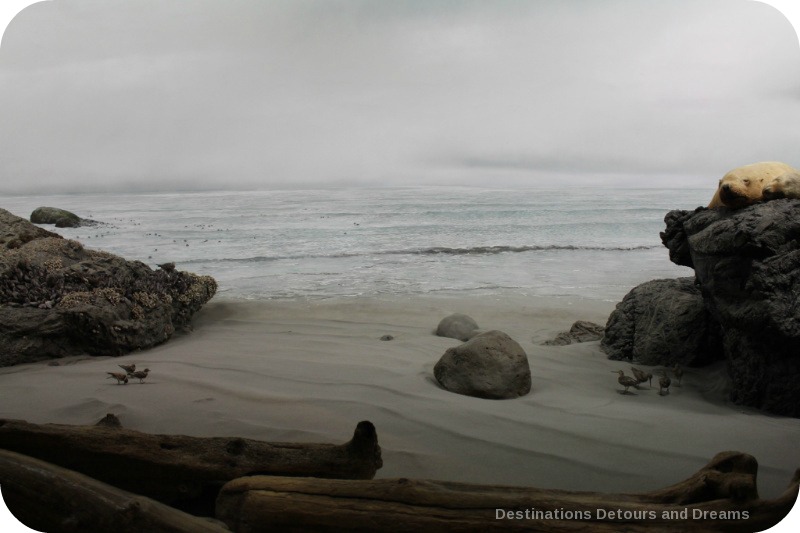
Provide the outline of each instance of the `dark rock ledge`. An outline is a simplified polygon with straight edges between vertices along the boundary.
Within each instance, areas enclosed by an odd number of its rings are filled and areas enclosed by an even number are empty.
[[[170,269],[153,270],[140,261],[129,261],[110,253],[85,249],[79,242],[62,238],[0,208],[0,367],[83,353],[94,355],[119,355],[157,345],[169,339],[176,329],[188,324],[194,314],[215,294],[217,285],[213,278]]]
[[[602,346],[612,359],[638,360],[646,364],[670,366],[677,363],[690,365],[725,359],[732,383],[731,400],[735,403],[754,407],[778,414],[800,418],[800,309],[800,200],[778,199],[737,210],[699,208],[693,211],[673,210],[665,216],[666,228],[661,237],[673,263],[694,268],[694,279],[652,281],[634,288],[609,318]]]

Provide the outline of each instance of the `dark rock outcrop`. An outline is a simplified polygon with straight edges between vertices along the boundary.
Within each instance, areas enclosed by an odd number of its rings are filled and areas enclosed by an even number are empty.
[[[152,347],[169,339],[176,329],[188,324],[191,318],[216,292],[216,283],[213,278],[174,270],[152,270],[140,261],[129,261],[109,253],[85,249],[81,244],[44,230],[0,208],[0,366],[4,366],[81,353],[96,355],[120,355],[134,350]]]
[[[569,331],[559,333],[554,339],[543,342],[542,345],[548,345],[561,346],[576,343],[586,342],[599,340],[603,337],[604,331],[604,327],[589,321],[575,321]]]
[[[490,399],[500,399],[517,398],[530,392],[531,384],[531,373],[526,353],[520,345],[503,332],[493,330],[478,335],[458,346],[447,350],[434,367],[435,378],[447,390],[460,394]]]
[[[0,209],[0,251],[16,249],[29,242],[36,239],[49,238],[62,238],[57,234],[36,226],[22,218],[16,216],[5,210]],[[0,255],[0,266],[2,266],[2,255]]]
[[[609,317],[600,346],[612,360],[634,361],[644,365],[657,365],[672,366],[677,363],[683,366],[704,364],[720,357],[718,326],[706,310],[700,290],[695,286],[694,278],[685,278],[653,280],[637,286],[626,295]]]
[[[800,200],[778,199],[737,210],[721,209],[670,212],[665,219],[667,226],[661,237],[675,263],[693,267],[706,309],[721,328],[722,347],[732,381],[731,399],[735,402],[794,417],[800,416],[800,320]]]
[[[438,325],[436,331],[437,336],[457,339],[465,342],[479,333],[478,325],[474,319],[465,314],[455,313],[442,319]]]
[[[79,216],[69,211],[58,208],[50,207],[39,207],[32,212],[30,216],[30,221],[35,224],[54,224],[58,227],[79,227],[81,220]]]

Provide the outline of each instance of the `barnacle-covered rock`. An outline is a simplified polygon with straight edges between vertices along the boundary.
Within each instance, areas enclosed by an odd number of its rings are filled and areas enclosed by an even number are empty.
[[[193,315],[217,292],[214,278],[175,270],[161,269],[154,271],[140,261],[130,261],[106,252],[86,249],[78,242],[44,230],[0,208],[0,367],[56,357],[85,353],[93,355],[121,355],[137,349],[146,349],[168,340],[175,330],[189,324]]]

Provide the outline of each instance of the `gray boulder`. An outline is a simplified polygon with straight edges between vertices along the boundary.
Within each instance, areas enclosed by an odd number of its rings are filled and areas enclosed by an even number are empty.
[[[709,313],[721,327],[722,347],[732,381],[731,398],[734,402],[800,418],[800,318],[800,200],[779,199],[735,210],[725,208],[670,212],[665,219],[667,226],[661,236],[673,262],[694,268],[698,285]]]
[[[465,314],[455,313],[442,319],[438,325],[435,333],[438,336],[457,339],[462,341],[466,341],[478,334],[480,332],[477,324],[474,319]]]
[[[526,353],[519,344],[503,332],[492,330],[478,335],[460,345],[447,350],[434,367],[434,376],[444,389],[455,393],[487,399],[504,399],[515,398],[529,394],[531,387],[531,373]]]
[[[53,224],[59,227],[78,227],[81,223],[81,218],[77,215],[66,210],[52,207],[39,207],[32,212],[30,216],[30,221],[35,224]]]
[[[634,361],[644,365],[657,365],[672,366],[677,363],[683,366],[704,364],[720,357],[718,326],[706,310],[700,290],[695,286],[694,278],[686,278],[654,280],[642,284],[631,290],[616,307],[607,321],[601,347],[612,360]]]
[[[62,356],[86,353],[92,355],[118,355],[154,346],[169,339],[176,329],[188,325],[191,318],[216,292],[216,283],[213,278],[174,270],[152,270],[140,261],[129,261],[109,253],[84,249],[80,243],[46,231],[0,208],[0,367]]]
[[[59,228],[67,227],[94,226],[102,223],[92,220],[82,218],[71,212],[63,209],[51,207],[39,207],[32,212],[30,216],[30,222],[37,224],[53,224]]]

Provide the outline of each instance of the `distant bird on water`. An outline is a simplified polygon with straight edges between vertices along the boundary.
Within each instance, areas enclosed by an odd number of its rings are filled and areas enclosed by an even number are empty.
[[[677,379],[677,383],[680,387],[684,372],[680,365],[676,362],[672,370],[674,375]]]
[[[129,376],[135,372],[136,365],[134,364],[130,364],[132,365],[117,365],[121,368],[126,371],[126,372]]]
[[[638,383],[642,383],[648,380],[650,385],[652,388],[652,374],[643,371],[635,367],[630,367],[633,373],[635,378],[638,382]]]
[[[127,384],[128,382],[128,377],[127,375],[123,373],[113,372],[108,372],[106,373],[110,375],[106,378],[108,379],[112,378],[116,379],[118,384]]]
[[[147,378],[149,371],[147,367],[145,370],[141,371],[137,371],[132,373],[131,376],[135,378],[139,379],[140,383],[143,383],[145,378]]]
[[[629,387],[633,386],[633,387],[637,386],[639,382],[635,378],[628,376],[627,377],[622,370],[612,371],[610,372],[619,374],[618,383],[624,387],[624,391],[620,392],[623,394],[631,394],[628,390]]]
[[[669,388],[671,384],[671,380],[668,375],[666,370],[662,370],[662,376],[659,380],[660,389],[659,390],[659,395],[669,394]]]

